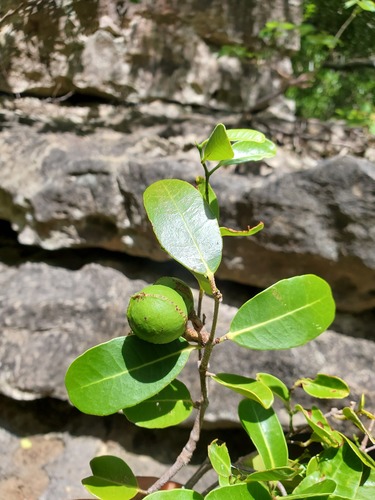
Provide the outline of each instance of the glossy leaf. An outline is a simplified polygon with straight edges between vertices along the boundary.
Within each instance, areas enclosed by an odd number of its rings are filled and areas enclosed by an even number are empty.
[[[149,428],[164,428],[176,425],[187,419],[190,415],[193,409],[193,403],[189,392],[186,386],[178,380],[175,380],[161,391],[150,398],[134,406],[122,410],[129,421],[133,422],[140,427]]]
[[[266,373],[256,373],[256,379],[269,387],[273,393],[281,399],[284,403],[288,403],[290,400],[290,392],[286,385],[282,381],[276,377],[270,374]]]
[[[246,399],[240,402],[238,412],[241,423],[251,439],[261,457],[266,469],[273,469],[279,467],[284,467],[288,465],[288,451],[286,442],[282,427],[277,416],[272,408],[266,409],[258,403],[249,399]]]
[[[231,236],[240,237],[251,236],[257,233],[264,228],[264,225],[261,221],[257,226],[252,227],[248,226],[248,228],[244,230],[236,230],[225,227],[220,227],[221,236]]]
[[[249,399],[253,400],[260,404],[265,408],[269,408],[272,404],[274,399],[272,391],[264,384],[251,378],[245,377],[240,375],[224,373],[219,373],[210,377],[220,384],[234,391]]]
[[[362,8],[363,10],[371,12],[375,12],[375,3],[371,0],[361,0],[359,1],[358,2],[358,6]]]
[[[147,213],[160,244],[173,258],[192,272],[204,276],[212,277],[220,264],[222,248],[222,240],[217,220],[202,197],[198,190],[185,181],[170,179],[155,182],[147,188],[144,194],[144,202]]]
[[[208,201],[206,195],[206,182],[204,177],[196,177],[196,182],[197,188],[200,193],[204,199],[208,202],[210,209],[217,219],[219,219],[220,211],[218,201],[215,193],[210,183],[208,185]]]
[[[323,414],[320,409],[314,406],[308,410],[304,409],[301,405],[296,405],[296,410],[301,411],[304,415],[309,425],[314,432],[313,436],[314,440],[322,442],[329,445],[329,446],[336,447],[340,446],[342,443],[342,438],[339,432],[333,430],[328,423],[328,422]]]
[[[341,399],[346,397],[351,393],[347,383],[338,377],[324,374],[318,374],[315,379],[305,378],[300,379],[296,384],[297,385],[301,384],[306,393],[314,397],[322,399]]]
[[[226,443],[218,444],[218,440],[214,440],[208,447],[208,456],[212,466],[219,478],[219,482],[220,486],[228,485],[231,474],[231,461],[228,450],[225,444]]]
[[[276,152],[276,146],[270,140],[266,139],[266,140],[262,142],[244,141],[240,141],[233,144],[232,147],[234,154],[232,158],[228,159],[224,159],[220,162],[220,166],[226,166],[238,164],[253,161],[259,161],[265,158],[269,158],[275,156]]]
[[[271,496],[269,492],[263,484],[255,482],[238,484],[228,486],[221,487],[212,491],[205,496],[205,500],[272,500]]]
[[[103,500],[129,500],[134,497],[139,489],[136,478],[126,463],[119,458],[112,456],[99,456],[90,461],[90,465],[93,475],[82,480],[84,487],[93,495]]]
[[[244,141],[250,141],[260,143],[265,142],[266,138],[264,134],[258,131],[250,129],[226,129],[226,133],[228,137],[231,142]]]
[[[147,495],[147,500],[203,500],[203,496],[197,492],[192,490],[178,489],[173,489],[175,490],[158,491],[151,494]]]
[[[367,435],[370,441],[374,444],[375,444],[375,439],[371,434],[365,427],[355,412],[350,408],[346,407],[342,409],[342,412],[346,419],[349,420],[355,424],[363,433]]]
[[[363,467],[361,461],[345,442],[343,446],[336,448],[328,448],[322,452],[314,459],[310,461],[307,472],[309,473],[318,471],[322,479],[330,479],[336,482],[336,487],[333,494],[355,500],[357,491],[361,480]]]
[[[374,500],[375,484],[375,470],[366,468],[363,473],[361,483],[357,491],[357,495],[356,500]]]
[[[228,159],[233,158],[234,153],[230,142],[227,135],[225,126],[223,124],[219,123],[215,128],[211,134],[204,148],[202,163],[208,161],[219,161]]]
[[[246,482],[251,481],[261,481],[265,482],[270,481],[281,481],[290,479],[296,475],[296,471],[290,467],[280,467],[272,469],[261,471],[254,472],[247,476]]]
[[[250,349],[269,350],[286,349],[302,345],[313,339],[325,331],[334,319],[335,306],[330,287],[324,280],[314,275],[304,275],[280,281],[257,295],[244,304],[238,311],[232,321],[227,338],[244,347]]]
[[[66,374],[65,382],[71,402],[82,412],[95,415],[109,415],[129,406],[133,406],[151,397],[169,384],[180,372],[186,363],[194,347],[181,338],[167,344],[152,344],[141,340],[135,336],[119,337],[91,348],[73,361]]]
[[[335,481],[328,479],[322,479],[319,473],[313,473],[304,478],[294,490],[292,494],[284,498],[297,500],[300,499],[322,499],[320,500],[331,498],[330,494],[334,492],[336,487]]]
[[[348,439],[345,435],[341,434],[342,437],[346,442],[352,450],[362,462],[364,464],[368,467],[372,469],[375,469],[375,460],[370,456],[366,453],[365,453],[356,446],[352,441]]]

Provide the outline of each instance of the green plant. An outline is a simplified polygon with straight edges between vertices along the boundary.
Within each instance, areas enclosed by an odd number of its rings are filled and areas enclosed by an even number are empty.
[[[266,500],[281,498],[300,499],[371,499],[375,482],[375,463],[368,453],[374,443],[367,421],[373,422],[375,417],[365,408],[364,397],[358,405],[332,411],[326,416],[315,405],[307,409],[292,400],[300,387],[313,398],[345,398],[350,393],[347,384],[337,377],[319,374],[314,379],[300,378],[291,389],[271,373],[256,373],[252,379],[235,373],[209,373],[209,360],[217,348],[225,348],[226,343],[233,342],[246,349],[259,350],[281,350],[303,345],[325,331],[334,318],[335,306],[329,285],[316,275],[304,275],[282,280],[245,302],[234,316],[228,331],[219,336],[217,330],[222,295],[216,285],[215,274],[221,263],[223,237],[251,236],[263,228],[263,223],[239,231],[219,226],[219,203],[210,183],[211,176],[222,166],[258,160],[275,155],[275,146],[259,132],[246,129],[227,130],[224,125],[218,124],[208,139],[197,145],[204,175],[197,179],[197,187],[178,179],[161,180],[149,185],[144,194],[144,205],[159,243],[171,257],[188,269],[197,279],[200,289],[196,312],[191,306],[192,294],[185,283],[166,276],[130,299],[129,318],[132,325],[132,301],[141,299],[145,305],[139,319],[156,317],[156,323],[160,324],[159,302],[146,300],[150,290],[174,302],[181,298],[177,309],[187,309],[190,324],[174,325],[178,332],[162,344],[149,342],[130,334],[93,347],[74,360],[66,373],[66,385],[71,402],[83,412],[95,415],[106,415],[121,412],[132,422],[141,427],[160,428],[178,424],[196,412],[189,439],[173,465],[146,491],[142,490],[127,464],[114,456],[98,456],[91,461],[92,476],[85,478],[82,483],[94,495],[104,500],[130,499],[143,492],[151,499]],[[215,440],[208,446],[208,458],[217,475],[217,483],[202,494],[192,489],[207,467],[200,468],[182,489],[159,491],[189,461],[199,440],[205,412],[209,404],[207,383],[216,383],[244,397],[238,408],[239,420],[257,450],[236,463],[232,462],[225,444]],[[177,378],[191,355],[199,358],[200,400],[193,401],[187,387]],[[294,416],[298,413],[304,416],[310,435],[309,440],[301,444],[301,452],[296,458],[290,459],[288,444],[298,444],[301,429],[295,429]],[[331,426],[330,417],[344,419],[353,423],[363,436],[363,440],[351,439]],[[289,431],[285,434],[273,406],[275,397],[281,400],[290,418]],[[213,297],[213,321],[209,328],[204,323],[202,299],[205,292]],[[320,451],[310,452],[309,443],[320,443]],[[175,321],[176,311],[172,311],[172,325]]]

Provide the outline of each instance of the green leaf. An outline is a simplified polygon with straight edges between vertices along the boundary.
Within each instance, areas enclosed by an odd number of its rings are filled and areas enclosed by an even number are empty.
[[[301,405],[297,404],[296,406],[296,410],[301,411],[304,415],[309,425],[314,432],[313,439],[324,443],[330,446],[335,447],[342,445],[342,439],[340,433],[332,429],[320,409],[314,406],[308,410],[304,409]]]
[[[213,189],[212,188],[211,184],[208,184],[208,199],[207,201],[206,194],[206,182],[204,177],[198,176],[196,179],[196,183],[198,191],[200,192],[203,197],[208,203],[210,209],[217,219],[219,219],[220,213],[220,211],[218,201],[215,193]]]
[[[357,491],[361,480],[363,467],[361,461],[345,442],[343,446],[336,448],[329,448],[320,453],[315,460],[311,460],[307,469],[307,473],[318,471],[322,479],[330,479],[336,482],[336,487],[333,494],[355,500]]]
[[[210,377],[220,384],[238,393],[247,398],[255,401],[260,404],[265,408],[269,408],[272,404],[274,399],[272,391],[268,387],[268,386],[251,378],[248,378],[240,375],[225,373],[219,373]]]
[[[217,269],[221,261],[222,245],[222,240],[217,220],[202,197],[198,190],[185,181],[171,179],[158,181],[149,186],[144,193],[144,202],[147,213],[160,244],[173,258],[192,272],[210,278]]]
[[[221,487],[214,490],[210,492],[205,496],[205,500],[272,500],[271,496],[269,492],[263,484],[255,482],[245,483],[228,486]]]
[[[240,420],[242,425],[254,444],[264,463],[265,469],[273,469],[279,467],[284,467],[288,465],[288,450],[283,430],[277,416],[272,408],[266,409],[258,403],[249,399],[246,399],[240,402],[238,410]]]
[[[365,427],[357,415],[351,408],[347,407],[346,407],[342,409],[342,412],[346,419],[349,420],[355,424],[363,433],[367,435],[370,441],[374,444],[375,444],[375,440],[371,434]]]
[[[306,393],[314,397],[322,399],[341,399],[346,397],[351,393],[347,383],[338,377],[324,374],[318,374],[315,379],[303,378],[297,381],[296,385],[301,384]]]
[[[73,361],[66,374],[65,382],[70,400],[81,412],[96,415],[109,415],[129,406],[133,406],[151,397],[169,384],[180,373],[187,361],[194,347],[181,338],[167,344],[152,344],[141,340],[135,336],[119,337],[91,348]]]
[[[149,428],[164,428],[176,425],[187,419],[190,415],[194,406],[189,392],[186,386],[178,380],[174,380],[160,392],[148,399],[134,406],[122,410],[127,419],[140,427]]]
[[[304,275],[280,281],[257,295],[244,304],[238,311],[232,321],[229,332],[225,337],[246,348],[262,350],[269,350],[286,349],[302,345],[315,338],[327,329],[333,320],[335,312],[335,305],[329,285],[322,279],[314,275]]]
[[[371,12],[375,12],[375,4],[373,1],[369,0],[362,0],[358,1],[358,6],[362,8],[363,10]]]
[[[207,161],[219,161],[228,159],[233,158],[234,153],[233,152],[232,147],[227,135],[225,126],[223,124],[219,123],[215,128],[211,134],[205,146],[202,160],[202,164]]]
[[[226,443],[218,444],[218,440],[214,440],[208,447],[208,456],[212,466],[215,471],[219,477],[219,482],[220,486],[229,485],[229,479],[231,476],[231,461],[228,450],[225,444]]]
[[[264,134],[258,131],[249,129],[226,129],[226,133],[228,137],[231,142],[242,141],[249,141],[259,143],[265,142],[266,138]]]
[[[227,159],[220,161],[220,166],[227,166],[246,162],[255,161],[259,161],[265,158],[269,158],[275,156],[276,152],[276,146],[270,140],[266,139],[266,140],[262,142],[244,141],[237,142],[233,144],[232,149],[233,147],[234,156],[229,159]]]
[[[363,472],[361,483],[357,491],[357,495],[356,500],[373,500],[374,496],[375,486],[375,470],[366,468]]]
[[[203,496],[197,492],[192,490],[178,489],[173,489],[175,490],[159,491],[155,492],[151,494],[147,495],[147,500],[203,500]]]
[[[269,387],[275,395],[279,397],[284,403],[288,403],[290,400],[290,392],[286,385],[282,381],[276,377],[270,374],[266,373],[256,373],[256,379]]]
[[[292,494],[284,498],[297,500],[302,499],[314,499],[316,498],[323,499],[321,500],[331,498],[330,494],[334,492],[336,487],[335,481],[328,479],[322,479],[319,473],[315,472],[304,478],[294,490]]]
[[[131,470],[125,462],[119,458],[112,456],[100,456],[91,460],[90,465],[93,475],[82,480],[84,487],[93,495],[103,500],[127,500],[133,498],[139,490],[137,481]]]
[[[245,230],[236,230],[225,227],[220,227],[221,236],[234,236],[238,237],[249,236],[253,235],[257,233],[264,228],[264,224],[261,222],[256,226],[252,227],[248,226],[249,227]]]
[[[251,481],[261,481],[265,482],[272,481],[281,481],[290,479],[297,474],[296,470],[290,467],[280,467],[272,469],[261,471],[254,472],[247,476],[246,482]]]
[[[345,436],[346,435],[341,434],[342,437],[346,442],[352,450],[362,462],[364,464],[368,467],[372,469],[375,469],[375,461],[369,455],[365,453],[361,450],[349,439]]]

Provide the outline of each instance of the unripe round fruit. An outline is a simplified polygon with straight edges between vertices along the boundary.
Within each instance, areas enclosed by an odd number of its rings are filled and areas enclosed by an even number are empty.
[[[194,300],[192,292],[189,286],[185,282],[180,279],[173,277],[163,277],[158,279],[155,283],[155,285],[163,285],[171,288],[177,292],[181,296],[185,303],[187,310],[189,318],[194,309]]]
[[[188,318],[187,309],[184,301],[180,295],[169,286],[159,285],[150,285],[131,297],[127,312],[127,316],[129,324],[134,334],[146,341],[157,344],[162,344],[171,342],[184,334]]]

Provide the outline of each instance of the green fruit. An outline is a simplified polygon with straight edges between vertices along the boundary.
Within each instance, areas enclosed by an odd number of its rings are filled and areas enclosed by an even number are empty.
[[[188,318],[187,309],[183,298],[174,290],[170,287],[158,284],[159,285],[150,285],[131,297],[127,312],[128,321],[133,333],[142,339],[155,344],[162,344],[171,342],[184,334]]]
[[[163,285],[173,289],[181,296],[185,303],[189,318],[194,309],[194,300],[192,292],[189,286],[183,281],[177,278],[173,277],[162,277],[155,282],[155,285]]]

